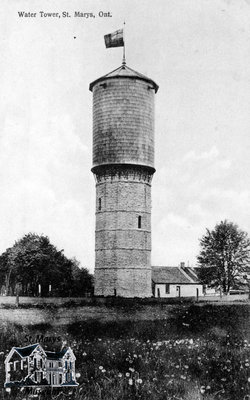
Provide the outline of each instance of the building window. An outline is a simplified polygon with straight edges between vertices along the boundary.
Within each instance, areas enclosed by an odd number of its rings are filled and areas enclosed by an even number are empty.
[[[101,200],[103,199],[99,198],[98,201],[98,210],[101,210],[102,206],[102,201]]]
[[[66,373],[66,380],[68,383],[71,382],[71,373],[69,372],[70,373]]]
[[[169,284],[165,284],[165,294],[169,294],[170,292],[170,285]]]
[[[138,216],[138,228],[141,229],[141,216]]]
[[[42,373],[40,372],[35,372],[35,381],[38,383],[40,383],[42,379]]]

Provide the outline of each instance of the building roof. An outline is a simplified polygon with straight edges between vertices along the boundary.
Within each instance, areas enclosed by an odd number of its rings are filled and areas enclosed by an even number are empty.
[[[63,358],[65,354],[69,351],[73,352],[72,351],[70,348],[64,348],[60,351],[58,352],[44,351],[41,345],[37,343],[38,344],[35,344],[20,348],[16,347],[13,347],[11,353],[10,351],[9,355],[15,351],[23,358],[30,356],[37,346],[39,346],[44,353],[46,354],[47,358],[53,360],[57,360]]]
[[[191,284],[198,283],[198,280],[196,274],[189,268],[185,267],[185,268],[170,266],[153,266],[152,269],[152,279],[154,283],[165,283],[186,284]]]
[[[99,78],[92,82],[89,86],[89,89],[91,92],[95,84],[103,80],[108,79],[127,78],[140,79],[146,81],[151,84],[152,84],[154,89],[156,93],[157,92],[159,87],[153,80],[138,72],[128,67],[124,62],[121,66],[107,74]]]
[[[64,348],[58,352],[55,352],[45,351],[47,358],[51,360],[59,360],[64,358],[70,356],[71,359],[74,360],[76,359],[74,354],[71,348],[69,346],[68,348]]]
[[[39,344],[36,344],[32,345],[20,348],[16,347],[14,347],[14,351],[15,349],[21,356],[22,357],[26,357],[30,355]]]
[[[197,275],[195,271],[196,270],[191,269],[193,268],[186,267],[182,267],[183,270],[194,282],[199,283],[199,280]]]
[[[68,348],[65,348],[60,351],[58,352],[45,351],[46,355],[49,358],[47,359],[56,360],[63,358],[63,357],[68,350]]]

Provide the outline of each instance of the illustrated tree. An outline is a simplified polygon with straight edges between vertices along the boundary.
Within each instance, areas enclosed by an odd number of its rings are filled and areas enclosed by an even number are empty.
[[[250,241],[247,233],[239,229],[237,225],[226,220],[216,225],[213,230],[206,229],[206,233],[200,240],[201,251],[198,257],[198,263],[199,267],[198,274],[199,278],[203,284],[207,284],[213,287],[220,287],[223,293],[228,293],[233,286],[234,286],[238,279],[242,279],[243,275],[249,270],[250,254]]]
[[[85,269],[81,269],[78,262],[74,259],[69,259],[63,254],[63,250],[58,250],[55,246],[51,244],[47,236],[39,235],[33,233],[29,233],[19,240],[10,248],[5,251],[0,257],[0,286],[5,288],[5,292],[7,295],[16,293],[20,291],[20,294],[33,296],[38,294],[38,287],[41,286],[41,295],[46,296],[50,293],[50,288],[52,288],[52,294],[58,296],[80,296],[89,290],[89,282],[78,281],[83,272],[91,281],[91,274]]]

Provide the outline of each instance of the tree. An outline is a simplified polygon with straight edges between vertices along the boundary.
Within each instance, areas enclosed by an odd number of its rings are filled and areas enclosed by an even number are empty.
[[[10,294],[11,290],[12,287],[15,280],[15,266],[12,262],[12,257],[11,250],[9,247],[0,257],[0,272],[1,294]]]
[[[2,292],[4,291],[7,295],[19,292],[23,295],[38,295],[38,287],[41,286],[41,295],[46,296],[50,294],[58,296],[83,296],[86,292],[90,292],[91,274],[85,269],[81,269],[76,259],[69,259],[63,254],[63,250],[58,250],[55,246],[51,244],[47,236],[39,235],[33,233],[29,233],[19,240],[10,248],[5,251],[0,257],[0,285]],[[84,274],[85,280],[81,278]]]
[[[86,268],[79,268],[79,262],[75,259],[73,259],[72,274],[73,279],[72,280],[72,294],[73,292],[75,296],[83,296],[84,293],[89,295],[93,293],[94,281],[93,274],[92,276]]]
[[[213,287],[220,287],[224,293],[228,293],[230,289],[234,286],[238,279],[249,269],[250,253],[250,241],[247,233],[239,229],[237,225],[226,220],[216,225],[213,230],[206,229],[206,233],[200,240],[200,244],[201,250],[198,259],[199,269],[198,274],[199,278],[203,284],[207,284]]]

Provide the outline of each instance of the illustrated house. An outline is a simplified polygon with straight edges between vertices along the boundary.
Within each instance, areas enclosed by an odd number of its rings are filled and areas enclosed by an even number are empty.
[[[198,278],[195,272],[191,268],[185,267],[184,263],[181,263],[181,266],[177,267],[158,267],[156,266],[152,267],[152,273],[153,293],[155,297],[167,298],[180,297],[198,297],[203,294],[203,286],[199,282]]]
[[[78,385],[75,379],[75,357],[71,348],[65,348],[59,352],[55,352],[45,351],[40,344],[36,344],[20,348],[14,346],[9,353],[5,361],[5,366],[6,376],[5,387],[22,386],[43,386],[43,385],[56,387],[57,386],[76,386]]]

